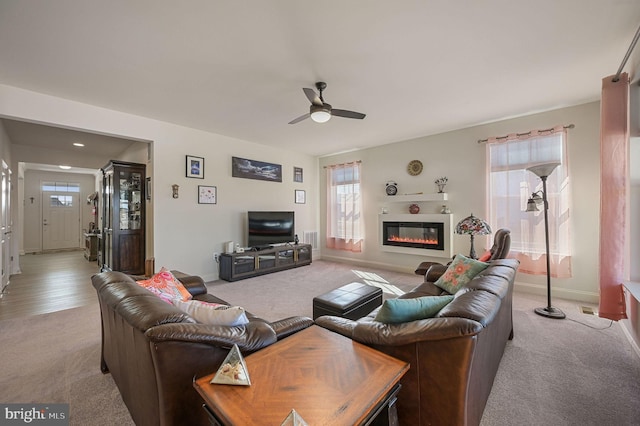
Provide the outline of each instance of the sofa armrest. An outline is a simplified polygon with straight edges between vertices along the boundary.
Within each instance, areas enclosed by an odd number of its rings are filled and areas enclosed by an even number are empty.
[[[444,273],[447,270],[448,266],[440,264],[435,264],[428,268],[428,269],[425,275],[425,281],[430,282],[434,282],[438,280]]]
[[[314,324],[311,318],[299,316],[295,316],[280,320],[270,323],[276,334],[278,341],[306,328]]]
[[[358,323],[355,321],[345,318],[333,316],[321,316],[315,319],[315,323],[320,326],[349,338],[353,338],[353,331]]]
[[[425,341],[434,341],[459,338],[478,334],[484,327],[479,322],[463,318],[432,318],[397,324],[386,324],[376,321],[369,317],[365,317],[357,321],[346,320],[342,318],[331,316],[324,316],[316,319],[316,324],[350,338],[361,343],[369,345],[396,346]]]
[[[179,271],[171,270],[172,274],[180,281],[191,294],[193,296],[195,296],[207,293],[207,289],[203,279],[199,276],[188,275]]]
[[[261,321],[252,321],[244,326],[220,326],[214,325],[181,323],[165,324],[148,329],[144,335],[152,342],[177,341],[198,343],[228,348],[236,344],[242,352],[252,352],[275,343],[277,339],[276,333],[270,325]]]
[[[428,271],[431,266],[436,265],[441,265],[441,264],[437,262],[433,262],[425,261],[420,263],[414,272],[417,275],[425,276],[426,272]]]

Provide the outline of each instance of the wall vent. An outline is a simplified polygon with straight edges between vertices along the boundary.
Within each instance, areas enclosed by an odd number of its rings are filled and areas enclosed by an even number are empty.
[[[303,243],[310,244],[312,247],[312,249],[318,249],[318,232],[316,231],[313,231],[309,232],[304,232],[303,235]]]

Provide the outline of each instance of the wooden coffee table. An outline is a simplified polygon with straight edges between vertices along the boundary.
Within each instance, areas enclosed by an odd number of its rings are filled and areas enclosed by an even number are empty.
[[[310,425],[360,425],[369,424],[378,412],[393,404],[399,386],[398,382],[409,368],[409,364],[391,357],[336,333],[314,325],[245,358],[251,386],[209,384],[215,373],[195,380],[194,386],[204,400],[208,409],[221,425],[280,425],[293,408]]]

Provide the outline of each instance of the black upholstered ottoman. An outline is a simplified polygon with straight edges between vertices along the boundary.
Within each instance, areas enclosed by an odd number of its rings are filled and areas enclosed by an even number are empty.
[[[320,316],[329,315],[355,320],[361,318],[369,313],[382,304],[383,299],[382,292],[380,288],[361,283],[353,282],[319,296],[313,298],[313,318],[314,320]]]

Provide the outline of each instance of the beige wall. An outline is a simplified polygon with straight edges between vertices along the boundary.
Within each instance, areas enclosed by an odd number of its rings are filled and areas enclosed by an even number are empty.
[[[473,127],[320,159],[320,166],[354,160],[362,160],[362,184],[366,241],[363,253],[355,254],[324,249],[323,257],[354,262],[359,264],[411,271],[423,260],[443,261],[437,258],[382,252],[378,244],[379,236],[377,216],[382,206],[387,206],[391,212],[406,212],[408,205],[384,203],[385,181],[394,180],[399,184],[399,193],[437,192],[433,181],[440,176],[448,176],[447,190],[449,197],[447,204],[452,211],[454,224],[471,213],[486,217],[486,195],[485,145],[476,143],[478,139],[562,125],[575,124],[575,128],[569,131],[568,146],[569,171],[573,194],[571,219],[573,260],[573,277],[569,279],[554,279],[552,284],[554,296],[594,302],[598,299],[599,176],[599,102],[572,107]],[[520,289],[546,295],[546,277],[518,274],[517,285]],[[469,253],[469,237],[454,234],[453,253]],[[410,176],[406,171],[407,164],[416,158],[424,163],[424,171],[417,177]],[[421,213],[438,213],[442,202],[421,203]],[[476,248],[478,252],[491,244],[492,238],[476,237]],[[325,192],[323,187],[321,194],[321,212],[325,211]],[[325,223],[322,219],[321,228],[324,236]],[[322,182],[325,170],[321,168]]]
[[[152,173],[152,218],[154,229],[152,244],[156,268],[163,266],[202,276],[206,280],[217,279],[218,273],[212,253],[222,251],[223,243],[230,240],[246,244],[245,230],[246,210],[292,210],[296,212],[296,230],[298,234],[318,230],[318,203],[317,160],[310,156],[254,143],[128,114],[28,91],[0,84],[0,116],[9,118],[77,129],[152,143],[153,156]],[[231,156],[235,156],[281,164],[283,169],[283,183],[277,183],[235,178],[231,177]],[[205,157],[205,179],[185,178],[185,155]],[[211,205],[197,204],[197,185],[217,186],[219,204]],[[307,204],[294,204],[294,189],[306,190]],[[302,167],[304,171],[304,183],[293,183],[293,166]],[[171,184],[180,185],[180,197],[173,200],[171,193]],[[14,162],[22,161],[19,156]]]

